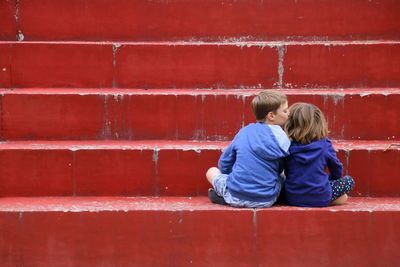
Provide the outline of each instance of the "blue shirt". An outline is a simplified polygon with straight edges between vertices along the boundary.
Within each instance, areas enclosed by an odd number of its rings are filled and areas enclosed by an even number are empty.
[[[283,148],[290,141],[280,126],[274,127],[274,131],[281,133],[277,135],[281,139],[279,143],[276,136],[269,125],[260,122],[250,124],[240,130],[232,142],[221,155],[218,166],[222,173],[228,174],[227,187],[232,196],[244,200],[259,202],[265,202],[273,200],[279,193],[278,177],[283,168],[283,158],[288,155],[288,151]]]
[[[331,201],[332,192],[329,180],[334,180],[342,177],[342,163],[336,158],[336,153],[329,138],[325,138],[306,145],[301,144],[293,141],[289,150],[290,154],[285,163],[285,173],[286,177],[285,186],[285,194],[288,204],[298,206],[324,207],[329,205]],[[327,166],[329,174],[325,172]]]

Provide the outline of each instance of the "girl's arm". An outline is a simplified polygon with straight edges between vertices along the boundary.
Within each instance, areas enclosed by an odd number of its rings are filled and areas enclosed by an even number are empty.
[[[342,177],[343,167],[342,163],[339,160],[336,155],[336,152],[331,142],[329,141],[328,140],[329,145],[328,146],[327,164],[329,171],[330,175],[329,176],[329,180],[334,180],[338,179]]]
[[[233,148],[233,143],[231,143],[225,150],[221,156],[218,163],[218,167],[223,174],[228,174],[232,172],[232,167],[236,160],[236,152]]]

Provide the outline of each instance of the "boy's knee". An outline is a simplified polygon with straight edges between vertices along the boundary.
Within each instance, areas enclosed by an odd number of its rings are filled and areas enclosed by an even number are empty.
[[[206,173],[206,177],[208,181],[212,184],[213,179],[219,174],[221,174],[220,170],[219,169],[215,167],[211,167]]]

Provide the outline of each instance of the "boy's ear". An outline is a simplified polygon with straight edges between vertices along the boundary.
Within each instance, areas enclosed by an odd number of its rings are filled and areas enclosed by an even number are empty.
[[[267,120],[269,121],[273,121],[275,116],[274,116],[273,112],[269,112],[266,117]]]

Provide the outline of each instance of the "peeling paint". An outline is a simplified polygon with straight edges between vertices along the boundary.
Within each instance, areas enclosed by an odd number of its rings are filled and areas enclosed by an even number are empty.
[[[159,151],[161,151],[157,148],[156,147],[153,151],[152,161],[157,165],[158,164],[159,156]]]
[[[282,89],[283,88],[283,84],[284,66],[284,55],[286,51],[286,47],[284,46],[279,46],[277,47],[279,60],[278,65],[278,74],[279,80],[277,86]]]
[[[113,67],[114,71],[113,75],[112,86],[113,88],[117,88],[118,87],[116,74],[117,64],[117,58],[118,48],[121,47],[121,44],[114,43],[112,44],[113,56]]]
[[[201,153],[203,151],[199,148],[183,148],[182,151],[193,151],[197,153]]]
[[[253,209],[253,224],[256,229],[257,226],[257,209]]]
[[[343,103],[344,101],[344,95],[334,95],[332,96],[333,98],[334,104],[337,105],[339,101],[340,102]]]
[[[120,102],[121,101],[122,102],[124,98],[124,94],[120,93],[122,94],[120,94],[118,93],[113,95],[114,97],[115,102]]]
[[[24,36],[21,31],[22,30],[18,30],[17,39],[19,41],[23,41],[24,40]]]
[[[203,120],[201,120],[200,124],[202,125],[197,127],[196,128],[194,131],[192,139],[195,140],[201,140],[205,139],[206,135],[206,132],[203,128]]]
[[[105,95],[104,98],[104,106],[103,123],[103,138],[108,138],[110,135],[111,137],[111,121],[109,120],[109,116],[108,99],[109,99],[108,95]]]
[[[179,216],[178,223],[181,224],[183,223],[183,213],[181,212],[179,212],[178,215]]]
[[[345,175],[349,175],[348,172],[349,167],[350,155],[350,150],[346,149],[345,152],[346,166],[345,171]]]
[[[17,36],[16,34],[17,40],[18,41],[22,41],[24,40],[24,36],[20,28],[20,20],[19,16],[20,8],[20,0],[16,0],[15,9],[16,10],[15,14],[15,18],[17,30]]]

